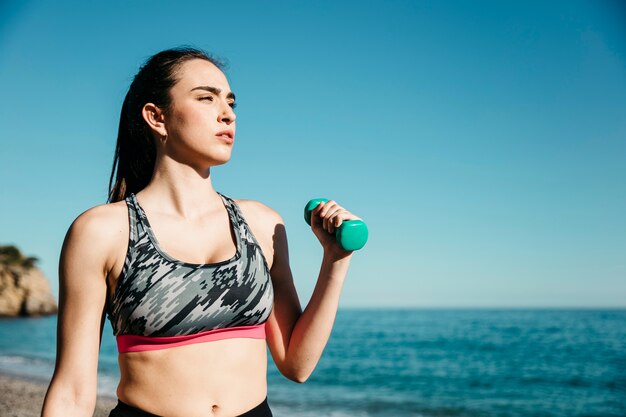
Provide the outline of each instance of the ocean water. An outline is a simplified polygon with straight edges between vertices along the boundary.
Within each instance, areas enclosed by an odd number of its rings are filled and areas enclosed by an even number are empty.
[[[349,416],[354,417],[384,416],[439,417],[551,416],[626,417],[626,310],[489,309],[339,309],[331,338],[315,371],[305,384],[290,382],[279,373],[268,354],[268,398],[275,417]],[[45,318],[0,319],[0,371],[49,380],[53,370],[55,357],[56,320],[54,316]],[[98,390],[102,394],[114,396],[118,378],[116,346],[107,320],[100,353]]]

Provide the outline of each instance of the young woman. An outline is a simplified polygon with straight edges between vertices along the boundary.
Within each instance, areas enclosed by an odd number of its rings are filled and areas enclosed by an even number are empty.
[[[287,240],[283,220],[274,210],[256,201],[231,199],[213,190],[211,168],[229,161],[236,133],[235,97],[219,63],[202,51],[187,47],[161,51],[147,61],[135,77],[123,102],[108,204],[93,207],[78,216],[69,229],[62,248],[59,272],[60,288],[56,367],[42,408],[43,417],[92,416],[95,407],[99,345],[106,316],[110,319],[117,342],[121,377],[117,390],[118,404],[109,416],[223,417],[272,415],[267,400],[267,366],[266,343],[280,372],[291,380],[304,383],[313,371],[328,340],[335,318],[340,294],[352,254],[339,248],[332,234],[342,221],[358,218],[331,200],[318,206],[312,214],[312,229],[323,247],[323,258],[315,289],[306,309],[302,311],[289,266]]]

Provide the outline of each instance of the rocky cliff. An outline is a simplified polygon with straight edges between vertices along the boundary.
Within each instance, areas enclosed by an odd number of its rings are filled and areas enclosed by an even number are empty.
[[[0,316],[27,316],[56,314],[57,306],[48,281],[40,269],[35,266],[37,258],[24,256],[15,246],[0,246]]]

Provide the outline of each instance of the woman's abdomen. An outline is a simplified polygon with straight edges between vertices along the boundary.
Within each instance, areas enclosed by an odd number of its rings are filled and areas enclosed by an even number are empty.
[[[172,417],[180,416],[191,417],[213,417],[240,415],[263,401],[267,394],[267,355],[265,339],[234,338],[210,342],[191,344],[168,349],[140,352],[121,353],[118,358],[121,374],[117,395],[124,402],[154,414]]]

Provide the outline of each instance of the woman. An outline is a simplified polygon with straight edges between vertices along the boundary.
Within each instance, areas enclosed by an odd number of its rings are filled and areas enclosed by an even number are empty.
[[[179,48],[160,52],[149,59],[135,77],[123,103],[113,172],[117,169],[116,181],[110,188],[109,203],[86,210],[70,226],[61,252],[57,354],[55,370],[43,406],[43,417],[91,416],[95,408],[99,345],[105,319],[108,315],[117,339],[121,378],[117,389],[118,403],[109,416],[223,417],[272,415],[267,400],[266,370],[267,366],[266,343],[280,372],[292,381],[305,382],[315,368],[331,333],[341,291],[352,254],[339,248],[331,233],[345,220],[358,218],[332,201],[321,203],[312,214],[312,229],[323,247],[323,259],[315,290],[305,310],[301,309],[289,265],[286,233],[282,219],[274,210],[256,201],[234,200],[216,192],[212,186],[211,168],[229,161],[236,132],[235,98],[219,63],[200,50]]]

